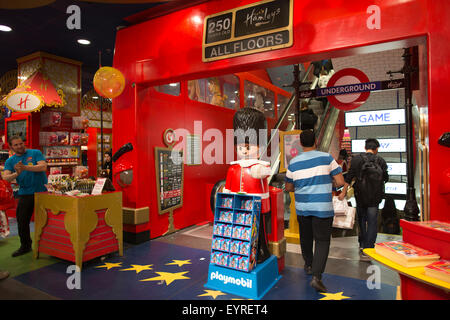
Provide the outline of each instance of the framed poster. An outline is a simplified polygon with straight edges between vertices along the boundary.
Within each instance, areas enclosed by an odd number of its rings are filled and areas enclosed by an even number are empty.
[[[182,207],[183,203],[184,166],[183,159],[183,150],[175,150],[168,148],[155,147],[155,161],[158,211],[159,214],[163,214],[167,212],[170,212],[177,208]]]
[[[303,151],[302,147],[300,143],[300,136],[301,130],[294,130],[286,132],[279,131],[280,141],[280,173],[286,172],[290,161],[299,154]]]
[[[21,119],[19,120],[8,120],[6,121],[7,141],[6,139],[7,143],[11,137],[17,135],[15,136],[20,136],[24,142],[27,142],[27,119]]]

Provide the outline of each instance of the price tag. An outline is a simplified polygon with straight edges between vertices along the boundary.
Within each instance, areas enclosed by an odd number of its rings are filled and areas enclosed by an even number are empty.
[[[94,195],[99,195],[101,194],[106,181],[106,178],[99,178],[97,179],[91,194]]]

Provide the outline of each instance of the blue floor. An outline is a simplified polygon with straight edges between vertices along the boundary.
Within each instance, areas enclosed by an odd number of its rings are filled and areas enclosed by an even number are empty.
[[[62,261],[40,269],[17,276],[14,279],[58,298],[70,300],[85,299],[95,299],[146,300],[150,299],[165,300],[216,300],[242,299],[242,297],[210,290],[204,287],[207,279],[210,252],[166,243],[155,240],[126,248],[123,258],[115,254],[104,260],[97,259],[84,264],[81,276],[81,289],[68,289],[67,282],[74,283],[72,274],[67,272],[70,262]],[[286,267],[282,273],[282,277],[274,287],[264,296],[262,300],[316,300],[323,299],[368,300],[395,300],[396,287],[382,283],[380,289],[369,290],[365,280],[361,280],[328,274],[323,274],[323,281],[328,289],[329,295],[319,294],[309,285],[310,277],[305,274],[303,269]]]

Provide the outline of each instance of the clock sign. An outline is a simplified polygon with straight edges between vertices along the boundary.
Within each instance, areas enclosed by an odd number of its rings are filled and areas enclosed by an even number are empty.
[[[175,134],[174,130],[169,128],[164,131],[163,138],[165,145],[169,147],[173,145],[176,141],[175,140]]]

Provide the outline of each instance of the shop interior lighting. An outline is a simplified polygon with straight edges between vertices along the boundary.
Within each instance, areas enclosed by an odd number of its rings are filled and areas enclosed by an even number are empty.
[[[79,39],[76,41],[80,44],[85,45],[89,45],[91,42],[89,40],[83,39]]]
[[[13,31],[12,30],[12,28],[8,26],[4,25],[0,25],[0,31],[7,32]]]

